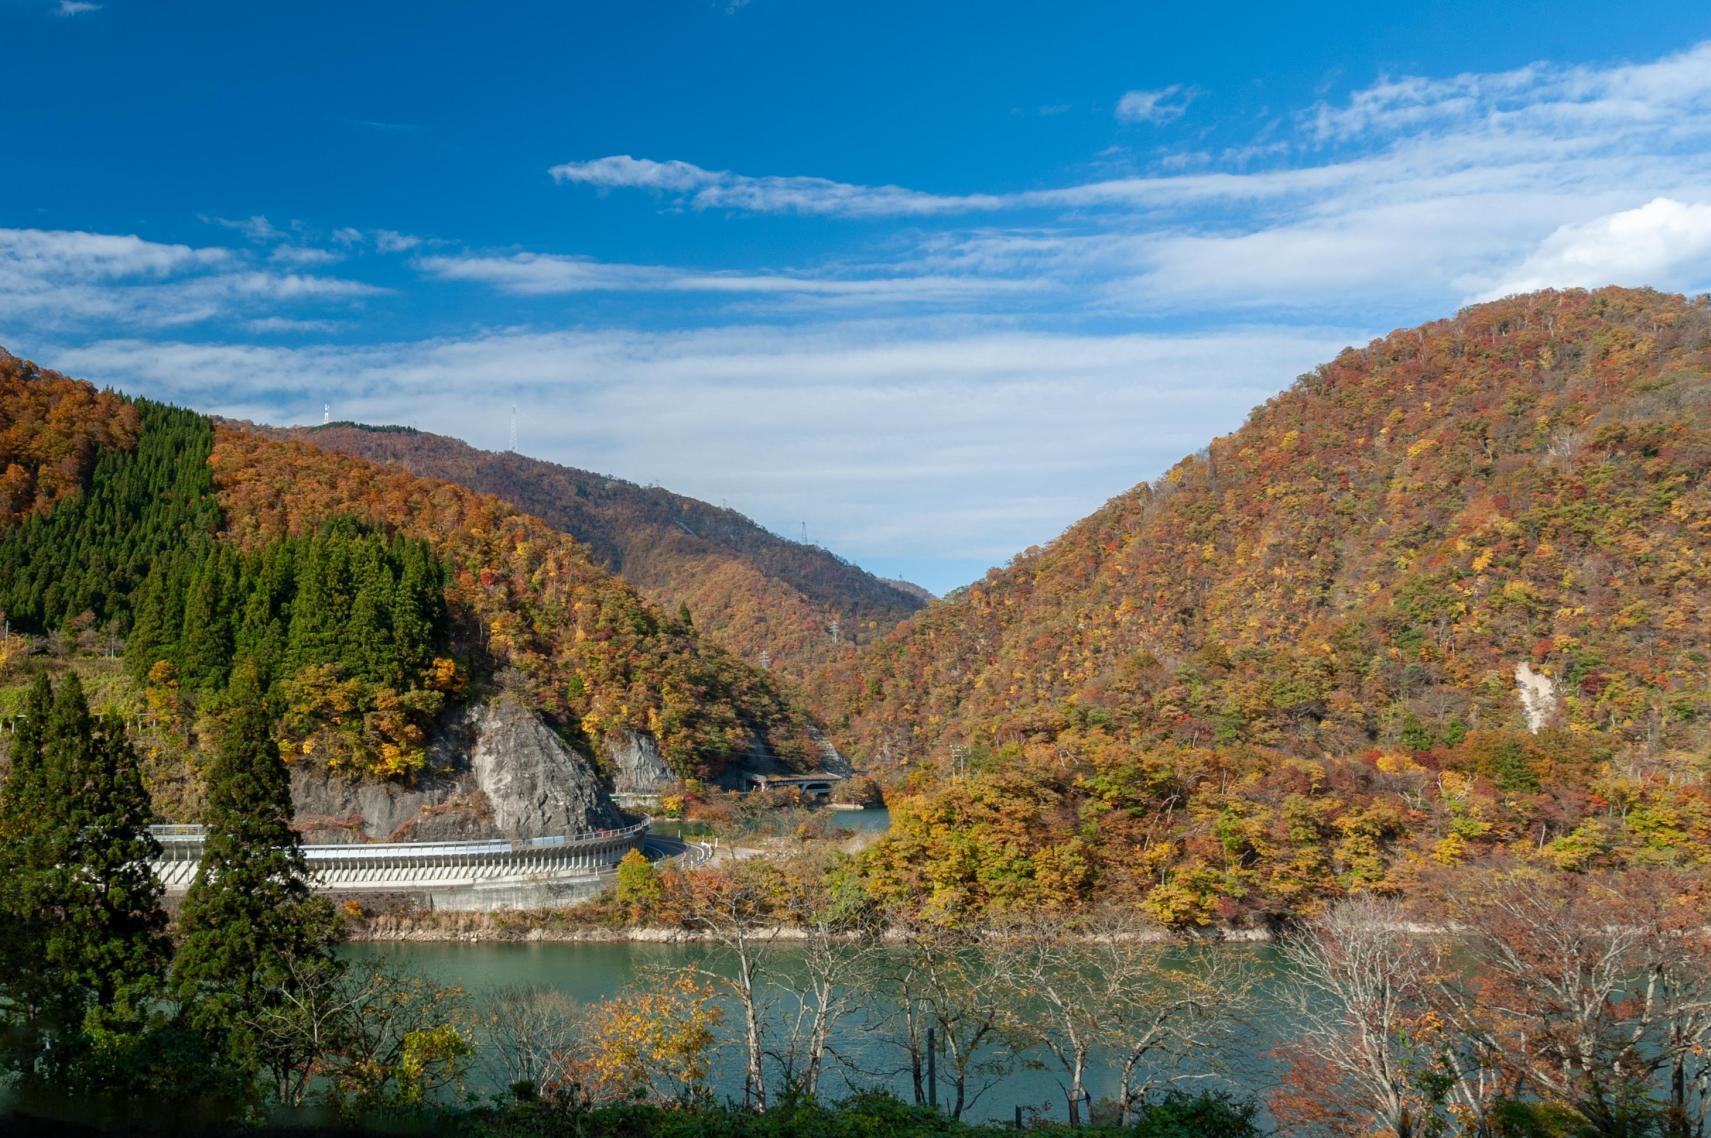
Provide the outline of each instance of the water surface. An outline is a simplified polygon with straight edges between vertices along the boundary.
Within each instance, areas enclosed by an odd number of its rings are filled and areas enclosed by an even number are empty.
[[[354,957],[378,958],[444,985],[462,988],[477,1015],[497,990],[516,985],[548,985],[583,1003],[612,997],[633,982],[647,982],[653,969],[680,967],[699,960],[721,965],[708,946],[644,944],[382,944],[354,944],[346,950]],[[1232,945],[1203,951],[1237,954],[1265,979],[1255,1007],[1208,1064],[1196,1070],[1212,1077],[1185,1084],[1187,1090],[1211,1085],[1263,1097],[1272,1083],[1272,1066],[1266,1055],[1289,1030],[1288,1018],[1270,991],[1275,985],[1276,956],[1270,946]],[[906,1054],[894,1040],[897,1030],[887,1019],[897,1006],[886,992],[873,992],[860,1016],[846,1022],[836,1042],[857,1068],[830,1078],[824,1092],[834,1098],[856,1087],[887,1086],[906,1098],[913,1094],[904,1068]],[[1040,1109],[1048,1118],[1064,1118],[1064,1098],[1045,1054],[1030,1053],[969,1112],[970,1119],[1009,1121],[1016,1106]],[[716,1067],[715,1090],[721,1097],[740,1098],[742,1087],[742,1045],[733,1039],[722,1047]],[[1087,1080],[1095,1100],[1114,1094],[1118,1082],[1114,1066],[1101,1057]],[[792,967],[793,945],[778,948],[774,966],[787,971]],[[495,1076],[478,1064],[475,1081],[485,1089],[498,1089]],[[727,1011],[727,1028],[736,1022],[733,1008]],[[1174,958],[1192,967],[1191,953]],[[941,1103],[948,1098],[948,1086],[941,1090]]]

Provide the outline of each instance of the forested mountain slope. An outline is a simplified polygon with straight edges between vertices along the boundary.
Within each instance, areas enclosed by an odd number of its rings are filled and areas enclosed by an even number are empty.
[[[791,678],[802,679],[816,666],[853,657],[855,645],[868,643],[922,606],[923,597],[867,573],[823,549],[780,538],[735,511],[673,493],[515,454],[484,452],[455,439],[409,429],[342,423],[272,432],[490,493],[587,544],[599,565],[621,575],[669,613],[686,605],[697,628],[752,663],[765,662]]]
[[[1034,850],[1007,868],[951,873],[944,888],[992,898],[991,873],[1019,889],[1117,876],[1173,919],[1203,917],[1221,905],[1286,904],[1317,889],[1379,883],[1410,857],[1454,861],[1472,852],[1525,848],[1569,865],[1617,856],[1666,860],[1711,858],[1711,801],[1705,796],[1711,719],[1711,304],[1643,291],[1610,289],[1513,297],[1346,351],[1255,411],[1246,425],[949,601],[936,604],[880,642],[844,682],[843,740],[859,759],[974,771],[988,782],[929,794],[905,811],[889,851],[901,889],[924,888],[923,865],[944,866],[943,833],[990,833],[996,849]]]
[[[287,754],[356,776],[409,781],[422,771],[428,738],[442,713],[484,689],[508,687],[590,753],[608,735],[645,732],[679,773],[707,775],[761,743],[788,761],[811,753],[806,720],[766,676],[661,613],[621,580],[593,564],[579,543],[497,500],[458,486],[292,442],[222,427],[193,412],[93,391],[88,385],[0,355],[0,481],[8,490],[0,522],[0,605],[15,630],[126,645],[125,662],[161,737],[194,748],[202,712],[218,705],[237,659],[253,660],[281,710],[280,743]]]

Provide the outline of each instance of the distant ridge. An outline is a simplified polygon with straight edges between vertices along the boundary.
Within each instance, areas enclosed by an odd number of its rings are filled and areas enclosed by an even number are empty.
[[[921,760],[961,746],[1044,741],[1091,724],[1131,741],[1263,745],[1313,757],[1492,728],[1559,724],[1613,747],[1702,755],[1711,722],[1711,489],[1711,301],[1610,287],[1512,297],[1348,349],[1254,411],[1243,428],[1116,498],[1053,541],[931,607],[869,651],[860,670],[843,675],[845,705],[825,709],[859,759]],[[1516,684],[1523,665],[1549,680],[1548,714],[1523,706]]]
[[[482,451],[454,438],[406,428],[338,422],[314,427],[248,429],[304,441],[318,447],[397,466],[416,474],[441,478],[499,498],[585,543],[599,565],[624,577],[669,613],[686,606],[699,629],[748,660],[801,681],[821,665],[850,660],[859,645],[869,643],[921,608],[931,596],[917,586],[883,580],[821,548],[781,538],[740,513],[676,493],[512,453]]]
[[[887,901],[954,914],[1070,904],[1129,905],[1177,928],[1278,924],[1352,893],[1432,895],[1452,867],[1532,874],[1648,868],[1704,876],[1711,845],[1711,300],[1616,288],[1515,296],[1346,350],[1255,410],[1244,426],[900,626],[820,692],[832,737],[853,760],[890,782],[891,830],[867,853],[870,877]]]

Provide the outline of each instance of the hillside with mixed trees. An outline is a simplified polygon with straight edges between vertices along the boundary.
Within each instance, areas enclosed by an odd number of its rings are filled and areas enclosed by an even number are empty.
[[[222,427],[196,413],[106,392],[0,353],[0,608],[12,630],[93,654],[122,652],[130,698],[121,709],[147,738],[157,778],[162,764],[193,770],[208,720],[239,663],[247,662],[280,716],[276,737],[284,755],[357,777],[410,781],[427,761],[426,744],[443,710],[497,685],[520,693],[571,741],[592,754],[601,738],[625,731],[649,733],[679,774],[707,776],[760,743],[788,762],[811,753],[806,720],[764,673],[705,641],[688,620],[666,616],[620,579],[595,565],[579,543],[498,500],[455,485],[293,442]]]
[[[1116,499],[1057,539],[899,627],[842,676],[841,742],[877,768],[913,770],[913,794],[893,798],[896,826],[871,863],[880,890],[929,896],[946,908],[1124,897],[1180,924],[1296,912],[1340,891],[1400,888],[1429,867],[1508,855],[1571,871],[1607,865],[1711,864],[1711,302],[1610,288],[1513,297],[1346,351],[1255,411],[1243,428]]]
[[[736,511],[667,491],[519,455],[478,450],[459,440],[406,428],[338,424],[267,432],[460,484],[505,501],[585,543],[599,566],[622,576],[669,613],[686,607],[697,628],[751,663],[766,665],[799,682],[820,666],[853,658],[858,645],[867,644],[922,607],[926,597],[912,587],[882,580],[818,547],[780,538]]]

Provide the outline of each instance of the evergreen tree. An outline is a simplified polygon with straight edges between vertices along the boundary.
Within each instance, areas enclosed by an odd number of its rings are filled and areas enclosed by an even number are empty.
[[[24,717],[12,739],[10,771],[0,789],[0,1020],[6,1028],[6,1063],[13,1068],[27,1064],[36,1053],[36,1027],[47,978],[40,966],[46,929],[36,902],[46,851],[47,798],[42,765],[42,746],[52,706],[53,693],[45,672],[38,672],[27,698]]]
[[[135,754],[117,721],[91,717],[79,679],[72,673],[54,694],[46,678],[39,675],[29,695],[26,719],[15,740],[12,768],[0,793],[0,834],[5,862],[0,898],[6,928],[0,938],[4,969],[0,984],[9,1029],[8,1062],[27,1088],[78,1094],[112,1091],[153,1060],[140,1058],[160,1043],[153,1033],[168,951],[160,886],[148,863],[160,850],[147,829],[151,812]]]
[[[227,598],[223,587],[227,557],[222,546],[217,545],[202,562],[194,578],[184,607],[177,662],[183,683],[197,689],[217,688],[225,680],[232,653]]]
[[[129,629],[134,594],[157,560],[180,548],[203,544],[222,522],[208,461],[214,439],[211,422],[194,412],[140,400],[141,426],[134,452],[102,451],[96,460],[84,493],[61,503],[49,513],[34,515],[0,533],[0,606],[10,614],[14,628],[42,631],[61,626],[85,611],[92,612],[98,625],[117,618],[121,631]]]
[[[149,864],[160,848],[148,830],[151,810],[136,755],[117,720],[91,717],[79,678],[70,674],[55,695],[42,742],[44,850],[39,883],[31,899],[46,926],[40,958],[33,964],[51,980],[52,995],[44,1001],[44,1023],[55,1039],[52,1072],[64,1076],[72,1064],[85,1057],[121,1053],[143,1033],[161,989],[169,948],[160,900],[162,889]]]
[[[173,967],[173,987],[189,1023],[213,1042],[246,1080],[294,1067],[293,1056],[275,1053],[280,1032],[257,1032],[253,1026],[264,1017],[289,1016],[291,990],[312,975],[338,967],[331,951],[340,933],[330,902],[311,896],[307,866],[292,821],[289,780],[272,735],[273,718],[255,662],[245,660],[234,671],[226,700],[228,707],[218,749],[208,775],[208,833],[199,872],[186,897],[179,921],[183,939]]]

